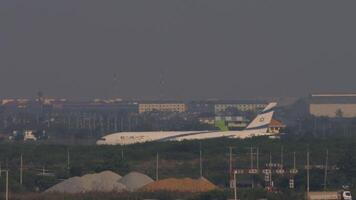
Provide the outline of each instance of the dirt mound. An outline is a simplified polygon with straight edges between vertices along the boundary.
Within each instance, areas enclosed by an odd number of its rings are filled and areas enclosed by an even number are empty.
[[[61,182],[46,190],[45,192],[52,192],[69,193],[80,193],[80,192],[85,190],[83,183],[80,177],[74,177],[70,178]]]
[[[121,178],[119,182],[125,185],[128,190],[131,191],[135,191],[150,183],[154,182],[153,181],[151,178],[144,174],[136,172],[130,172],[130,173]]]
[[[73,193],[71,194],[78,193],[93,192],[97,191],[98,192],[102,192],[121,191],[126,190],[126,186],[123,184],[118,182],[121,178],[121,176],[113,172],[109,171],[105,171],[100,173],[94,174],[88,174],[81,177],[73,177],[63,181],[45,191],[46,192]]]
[[[197,179],[185,178],[181,179],[171,178],[167,178],[169,179],[165,179],[150,183],[142,188],[143,191],[148,191],[152,192],[157,191],[167,191],[186,192],[205,192],[217,189],[217,186],[216,186],[209,181],[204,178]]]

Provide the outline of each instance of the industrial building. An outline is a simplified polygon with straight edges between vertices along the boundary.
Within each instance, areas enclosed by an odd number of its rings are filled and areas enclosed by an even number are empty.
[[[309,100],[309,110],[310,114],[319,117],[332,117],[330,118],[338,117],[349,118],[356,117],[356,94],[311,94]]]
[[[141,102],[143,103],[139,103],[139,113],[152,112],[152,111],[169,112],[178,112],[180,113],[185,112],[187,111],[187,107],[185,103],[177,102]]]

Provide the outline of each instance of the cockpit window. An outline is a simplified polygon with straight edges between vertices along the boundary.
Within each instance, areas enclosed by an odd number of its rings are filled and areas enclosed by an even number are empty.
[[[107,139],[105,138],[101,138],[98,140],[104,141]]]

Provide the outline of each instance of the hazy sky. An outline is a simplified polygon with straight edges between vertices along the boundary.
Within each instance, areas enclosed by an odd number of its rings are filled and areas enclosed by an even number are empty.
[[[34,97],[39,89],[51,96],[78,99],[114,96],[147,99],[158,98],[161,92],[165,98],[173,99],[232,98],[272,96],[299,96],[318,91],[341,91],[356,92],[356,1],[284,1],[242,1],[204,0],[200,1],[144,0],[104,0],[55,0],[0,0],[0,97]],[[160,74],[163,74],[164,86],[160,89]]]

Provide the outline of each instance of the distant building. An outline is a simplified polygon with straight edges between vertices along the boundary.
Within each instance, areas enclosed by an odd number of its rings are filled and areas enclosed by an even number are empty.
[[[200,123],[205,124],[214,125],[215,123],[215,117],[199,117],[199,121]]]
[[[64,103],[61,107],[61,109],[68,111],[100,111],[107,112],[105,111],[115,112],[138,113],[138,104],[134,102],[124,102],[110,103],[106,103],[98,102],[100,103],[93,102],[89,101],[91,102],[68,102]]]
[[[3,99],[1,100],[0,101],[2,106],[4,106],[8,108],[26,108],[31,101],[32,100],[26,99]]]
[[[286,125],[285,125],[281,122],[277,120],[273,119],[272,119],[268,127],[268,128],[267,132],[270,133],[281,133],[282,130],[286,128]]]
[[[187,111],[187,107],[185,103],[173,102],[146,102],[144,103],[139,103],[139,113],[152,112],[152,111],[169,112],[178,112],[180,113],[185,112]]]
[[[192,101],[188,103],[187,108],[189,113],[197,114],[201,114],[211,116],[215,115],[214,114],[214,106],[215,102],[213,101]]]
[[[224,101],[216,102],[214,108],[215,113],[216,115],[220,115],[224,113],[230,109],[235,109],[238,111],[257,111],[261,110],[268,105],[267,104],[267,103],[263,101],[245,100],[241,100],[237,101]]]
[[[216,122],[218,122],[223,121],[228,128],[243,128],[247,126],[249,121],[245,118],[241,116],[216,116],[214,117],[200,117],[199,119],[200,123],[212,125],[216,124]]]
[[[310,114],[319,117],[323,116],[328,117],[340,117],[349,118],[356,117],[356,94],[312,94],[311,96],[310,94],[309,105],[309,110]]]

